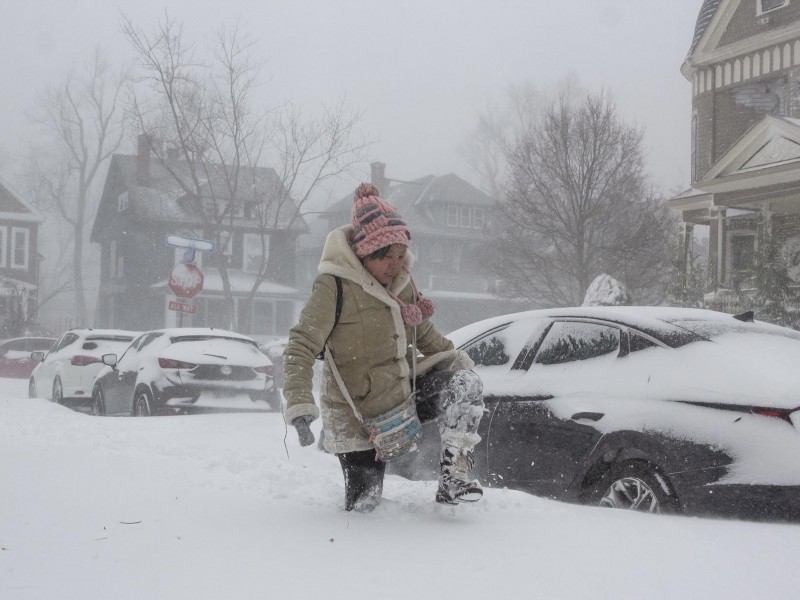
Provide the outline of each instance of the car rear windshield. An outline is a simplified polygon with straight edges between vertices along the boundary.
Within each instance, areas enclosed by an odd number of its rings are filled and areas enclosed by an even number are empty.
[[[760,322],[743,322],[731,317],[730,321],[722,320],[704,320],[682,319],[671,321],[672,324],[690,331],[707,339],[712,339],[729,333],[754,333],[779,336],[800,341],[800,332],[787,328]]]
[[[169,338],[171,343],[192,342],[218,340],[225,340],[237,342],[257,347],[257,344],[252,340],[240,338],[209,335],[192,335],[190,336],[177,336]]]

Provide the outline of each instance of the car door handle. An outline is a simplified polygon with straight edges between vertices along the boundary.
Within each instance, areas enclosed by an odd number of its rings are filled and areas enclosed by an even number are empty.
[[[576,420],[586,419],[594,421],[598,421],[604,417],[604,413],[592,412],[579,412],[572,415],[571,420]]]

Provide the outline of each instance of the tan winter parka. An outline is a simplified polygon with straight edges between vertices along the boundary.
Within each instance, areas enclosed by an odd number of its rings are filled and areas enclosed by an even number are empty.
[[[326,362],[324,366],[320,397],[321,411],[317,408],[312,391],[312,375],[315,358],[327,341],[329,349],[349,393],[363,417],[371,418],[395,407],[411,394],[412,355],[410,346],[416,334],[416,347],[426,358],[420,368],[428,369],[431,364],[438,363],[440,368],[472,368],[471,361],[462,353],[453,350],[453,344],[439,333],[428,319],[415,328],[404,326],[399,305],[361,263],[351,248],[352,226],[345,226],[331,232],[327,238],[310,299],[301,313],[298,324],[290,330],[289,341],[284,353],[285,395],[287,402],[286,420],[289,424],[299,416],[322,417],[326,450],[335,453],[369,450],[374,446],[335,381]],[[413,290],[408,273],[403,271],[390,284],[391,291],[407,304],[413,302]],[[336,286],[334,275],[342,278],[343,296],[340,318],[335,328]],[[413,256],[407,251],[407,267],[411,267]]]

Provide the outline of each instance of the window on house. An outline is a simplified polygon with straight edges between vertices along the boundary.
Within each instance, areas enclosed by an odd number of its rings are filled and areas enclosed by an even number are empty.
[[[447,227],[459,227],[459,206],[450,203],[447,207]]]
[[[123,276],[123,257],[119,250],[118,245],[116,240],[112,240],[110,243],[109,252],[109,278],[114,279]]]
[[[789,5],[789,0],[759,0],[758,5],[758,15]]]
[[[262,250],[262,236],[259,234],[244,234],[244,245],[243,256],[244,260],[243,271],[257,273],[261,271],[269,255],[269,236],[265,235],[263,241],[263,253]]]
[[[459,226],[463,228],[470,228],[472,223],[471,214],[473,210],[469,207],[461,207],[460,212],[460,221]]]
[[[11,268],[27,269],[29,256],[29,230],[26,228],[12,228]]]
[[[738,234],[731,234],[729,243],[730,271],[746,271],[754,268],[755,252],[755,235],[749,234],[736,233]]]
[[[7,241],[8,227],[0,227],[0,267],[7,267]]]
[[[125,211],[128,207],[129,201],[129,194],[127,190],[121,193],[118,199],[118,211],[121,212]]]
[[[473,210],[472,227],[476,229],[483,229],[484,225],[484,210],[480,208],[474,208]]]

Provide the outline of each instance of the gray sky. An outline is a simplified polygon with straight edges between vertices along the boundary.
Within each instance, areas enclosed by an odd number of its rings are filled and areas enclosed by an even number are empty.
[[[170,15],[185,23],[188,34],[196,38],[211,35],[220,24],[240,20],[258,41],[257,51],[264,58],[265,103],[291,101],[314,107],[322,101],[332,103],[343,96],[365,111],[364,131],[378,141],[369,151],[369,159],[387,162],[387,176],[402,179],[453,172],[471,180],[469,170],[457,151],[489,98],[499,98],[507,85],[531,81],[546,87],[573,73],[590,90],[604,86],[615,93],[623,119],[645,126],[649,170],[655,182],[668,190],[689,184],[690,85],[678,71],[688,49],[701,0],[175,0],[166,4]],[[4,0],[4,34],[0,38],[0,115],[0,169],[4,170],[24,149],[30,129],[24,114],[44,88],[60,81],[69,70],[87,60],[99,45],[113,62],[131,58],[119,26],[120,10],[147,30],[163,16],[165,3],[148,0]]]

